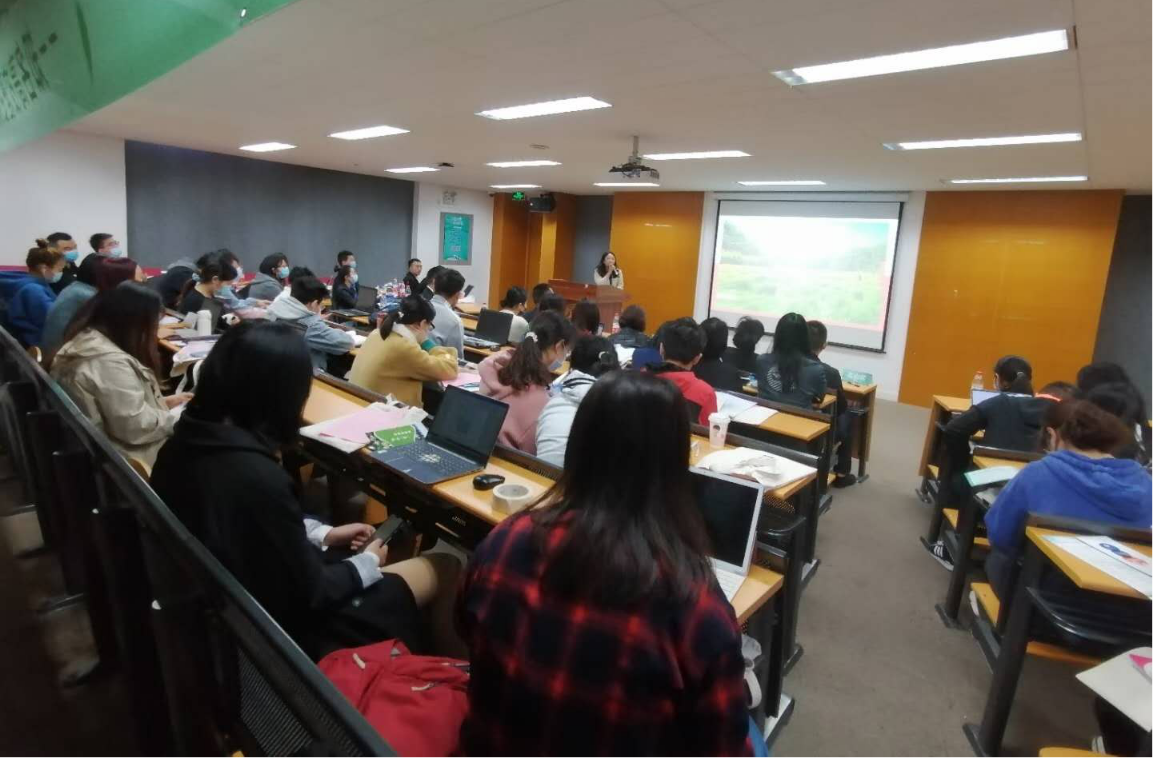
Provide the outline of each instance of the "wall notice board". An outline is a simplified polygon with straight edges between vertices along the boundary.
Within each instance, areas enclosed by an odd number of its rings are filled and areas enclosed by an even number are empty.
[[[440,251],[439,264],[444,265],[460,264],[467,265],[471,262],[473,219],[472,214],[440,212]]]

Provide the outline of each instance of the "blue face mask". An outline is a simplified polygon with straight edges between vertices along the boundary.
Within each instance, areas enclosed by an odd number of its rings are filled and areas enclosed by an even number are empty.
[[[282,266],[277,269],[277,278],[282,279],[286,279],[290,273],[290,269],[286,266]]]
[[[564,362],[562,357],[559,357],[549,364],[549,371],[554,373],[560,369]]]
[[[110,256],[114,258],[118,258],[125,257],[125,253],[123,249],[119,247],[115,247],[109,252]]]
[[[78,250],[70,250],[64,254],[65,259],[69,262],[74,262],[78,259],[79,255]]]
[[[61,271],[57,271],[50,277],[49,282],[54,284],[60,282],[62,278],[63,272]]]
[[[232,286],[230,285],[224,285],[219,289],[218,294],[227,299],[230,299],[234,296]]]
[[[345,265],[348,265],[350,268],[355,270],[357,268],[357,264],[356,261],[350,261]]]
[[[354,272],[350,275],[350,280],[353,285],[357,284],[359,280],[358,274]]]

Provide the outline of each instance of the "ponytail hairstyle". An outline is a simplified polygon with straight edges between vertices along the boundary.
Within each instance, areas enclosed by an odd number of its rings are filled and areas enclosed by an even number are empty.
[[[382,339],[386,339],[392,332],[395,324],[400,324],[406,326],[424,321],[433,322],[436,312],[431,303],[417,294],[412,294],[402,299],[399,308],[392,312],[385,314],[380,323],[379,332]]]
[[[224,261],[220,250],[202,255],[196,262],[197,275],[188,280],[183,287],[181,296],[186,295],[199,282],[208,282],[217,277],[223,282],[231,282],[237,278],[238,272],[235,267]]]
[[[1125,445],[1133,442],[1133,435],[1130,429],[1118,418],[1089,400],[1068,400],[1051,404],[1045,415],[1045,428],[1054,430],[1062,442],[1078,449],[1112,454]]]
[[[571,343],[575,332],[571,323],[557,312],[547,311],[536,315],[525,338],[515,350],[510,361],[498,371],[498,381],[516,391],[522,391],[534,386],[548,387],[554,378],[544,362],[544,352],[560,343]]]
[[[37,239],[37,247],[29,248],[26,258],[26,266],[30,271],[42,265],[51,268],[55,267],[60,260],[64,258],[63,253],[50,249],[48,243],[42,239]]]
[[[1015,355],[1008,355],[998,360],[993,370],[998,379],[1005,387],[1004,391],[1013,393],[1033,395],[1034,391],[1031,383],[1032,371],[1030,364],[1023,358]]]
[[[619,361],[615,348],[607,338],[602,336],[586,336],[577,337],[570,356],[570,367],[594,377],[599,377],[606,373],[620,369]]]

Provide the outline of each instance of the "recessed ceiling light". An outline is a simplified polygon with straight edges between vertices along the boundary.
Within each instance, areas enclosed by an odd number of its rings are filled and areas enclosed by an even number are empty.
[[[532,167],[549,166],[556,166],[563,165],[559,162],[550,160],[522,160],[520,161],[504,161],[487,163],[488,166],[502,168]]]
[[[425,166],[416,166],[412,167],[390,168],[385,172],[401,174],[413,173],[432,172],[438,171],[439,169],[435,167]]]
[[[820,180],[757,180],[753,181],[738,181],[737,183],[744,186],[810,186],[825,185],[825,182]]]
[[[752,157],[748,153],[738,150],[720,150],[714,151],[671,153],[646,154],[642,157],[652,160],[677,160]]]
[[[1089,177],[1082,175],[1078,176],[1060,176],[1038,177],[1004,178],[951,179],[948,183],[955,184],[987,184],[1020,183],[1061,182],[1075,182],[1086,181]]]
[[[241,8],[240,13],[240,18],[244,19],[247,15],[247,8]]]
[[[997,137],[941,140],[933,140],[906,142],[883,143],[884,147],[891,150],[916,150],[971,147],[1016,145],[1073,142],[1078,142],[1082,140],[1082,133],[1055,133],[1050,134]]]
[[[379,125],[370,127],[338,132],[330,134],[329,137],[346,140],[358,140],[402,134],[409,133],[409,130],[385,125]]]
[[[656,183],[646,182],[596,182],[593,186],[604,187],[637,187],[644,188],[659,187],[660,185]]]
[[[1071,48],[1071,36],[1066,28],[1018,36],[921,50],[797,68],[773,72],[775,76],[791,86],[857,78],[1027,56],[1062,51]]]
[[[591,97],[584,96],[580,97],[487,110],[476,113],[476,115],[496,120],[506,120],[550,115],[612,107],[611,104]]]
[[[279,142],[265,142],[242,146],[238,149],[254,152],[268,152],[293,149],[297,146]]]
[[[489,186],[494,189],[539,189],[542,185],[530,184],[494,184]]]

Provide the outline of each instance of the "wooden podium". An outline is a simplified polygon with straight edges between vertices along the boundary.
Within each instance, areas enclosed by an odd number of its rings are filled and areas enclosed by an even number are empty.
[[[610,332],[614,318],[618,316],[623,308],[623,303],[632,298],[625,290],[609,286],[590,285],[584,283],[558,279],[550,279],[548,283],[555,293],[566,301],[566,313],[570,311],[572,304],[585,300],[596,304],[600,313],[600,320],[606,332]]]

